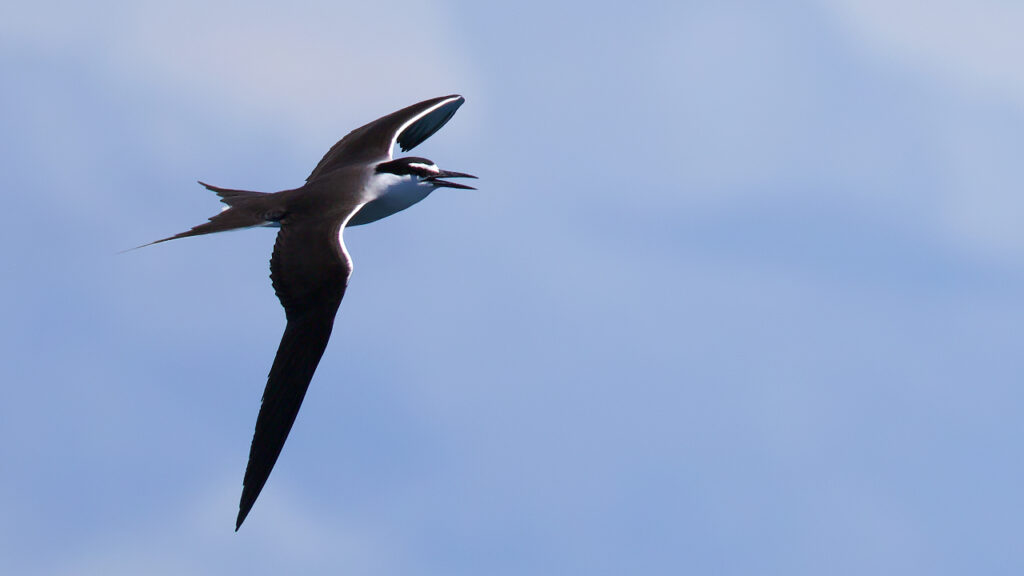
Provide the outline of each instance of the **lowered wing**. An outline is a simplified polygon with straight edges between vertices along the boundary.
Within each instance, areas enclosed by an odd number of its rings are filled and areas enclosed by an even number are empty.
[[[244,479],[236,530],[240,527],[263,488],[289,434],[309,385],[330,337],[336,313],[344,295],[352,268],[350,259],[340,235],[344,222],[296,223],[284,220],[278,234],[271,261],[271,277],[274,289],[286,312],[287,324],[268,378],[257,420]]]

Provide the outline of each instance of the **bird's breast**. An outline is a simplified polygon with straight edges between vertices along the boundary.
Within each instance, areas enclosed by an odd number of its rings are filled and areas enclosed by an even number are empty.
[[[414,177],[408,176],[387,175],[377,175],[368,188],[369,197],[374,198],[366,204],[350,220],[348,225],[352,226],[364,224],[378,220],[405,209],[427,197],[434,187]]]

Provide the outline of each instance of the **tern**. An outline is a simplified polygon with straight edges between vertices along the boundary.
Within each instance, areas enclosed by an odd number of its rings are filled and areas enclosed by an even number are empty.
[[[352,131],[329,149],[300,188],[268,193],[223,188],[199,182],[204,187],[216,193],[227,207],[208,221],[189,230],[145,245],[151,245],[176,239],[245,228],[266,226],[279,228],[270,263],[272,285],[286,315],[286,326],[267,380],[246,467],[235,531],[240,528],[263,488],[289,434],[311,380],[326,347],[353,268],[343,237],[345,227],[370,223],[410,207],[438,188],[475,189],[446,179],[476,177],[470,174],[441,170],[433,161],[420,157],[393,158],[392,151],[396,143],[404,153],[416,147],[446,124],[465,100],[457,94],[422,101],[385,116]]]

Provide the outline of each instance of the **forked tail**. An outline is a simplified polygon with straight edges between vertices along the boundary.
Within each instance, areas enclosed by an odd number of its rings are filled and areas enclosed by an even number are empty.
[[[176,239],[264,225],[282,217],[284,212],[272,209],[273,199],[276,194],[222,188],[210,185],[200,181],[201,185],[217,194],[223,203],[229,206],[220,213],[210,218],[208,222],[196,226],[187,231],[133,248],[132,250]]]
[[[260,192],[241,190],[227,189],[211,185],[201,181],[197,182],[207,189],[216,193],[221,199],[221,201],[231,207],[241,204],[250,199],[267,196],[268,194]]]

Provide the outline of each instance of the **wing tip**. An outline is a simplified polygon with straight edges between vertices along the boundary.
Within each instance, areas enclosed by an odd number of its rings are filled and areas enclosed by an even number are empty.
[[[453,94],[446,97],[445,96],[443,101],[447,101],[455,104],[455,109],[456,109],[466,102],[465,98],[461,95],[457,94]]]
[[[397,144],[402,152],[407,152],[416,147],[436,132],[450,120],[465,101],[464,97],[458,94],[453,94],[421,102],[419,106],[428,103],[432,103],[425,111],[420,113],[417,119],[407,124],[395,137],[392,145]],[[424,130],[423,126],[417,127],[426,117],[434,115],[440,111],[444,116],[432,126]]]
[[[250,496],[245,486],[243,486],[243,491],[239,507],[239,511],[236,520],[235,532],[238,532],[241,526],[244,522],[252,508],[255,502],[256,498]]]

